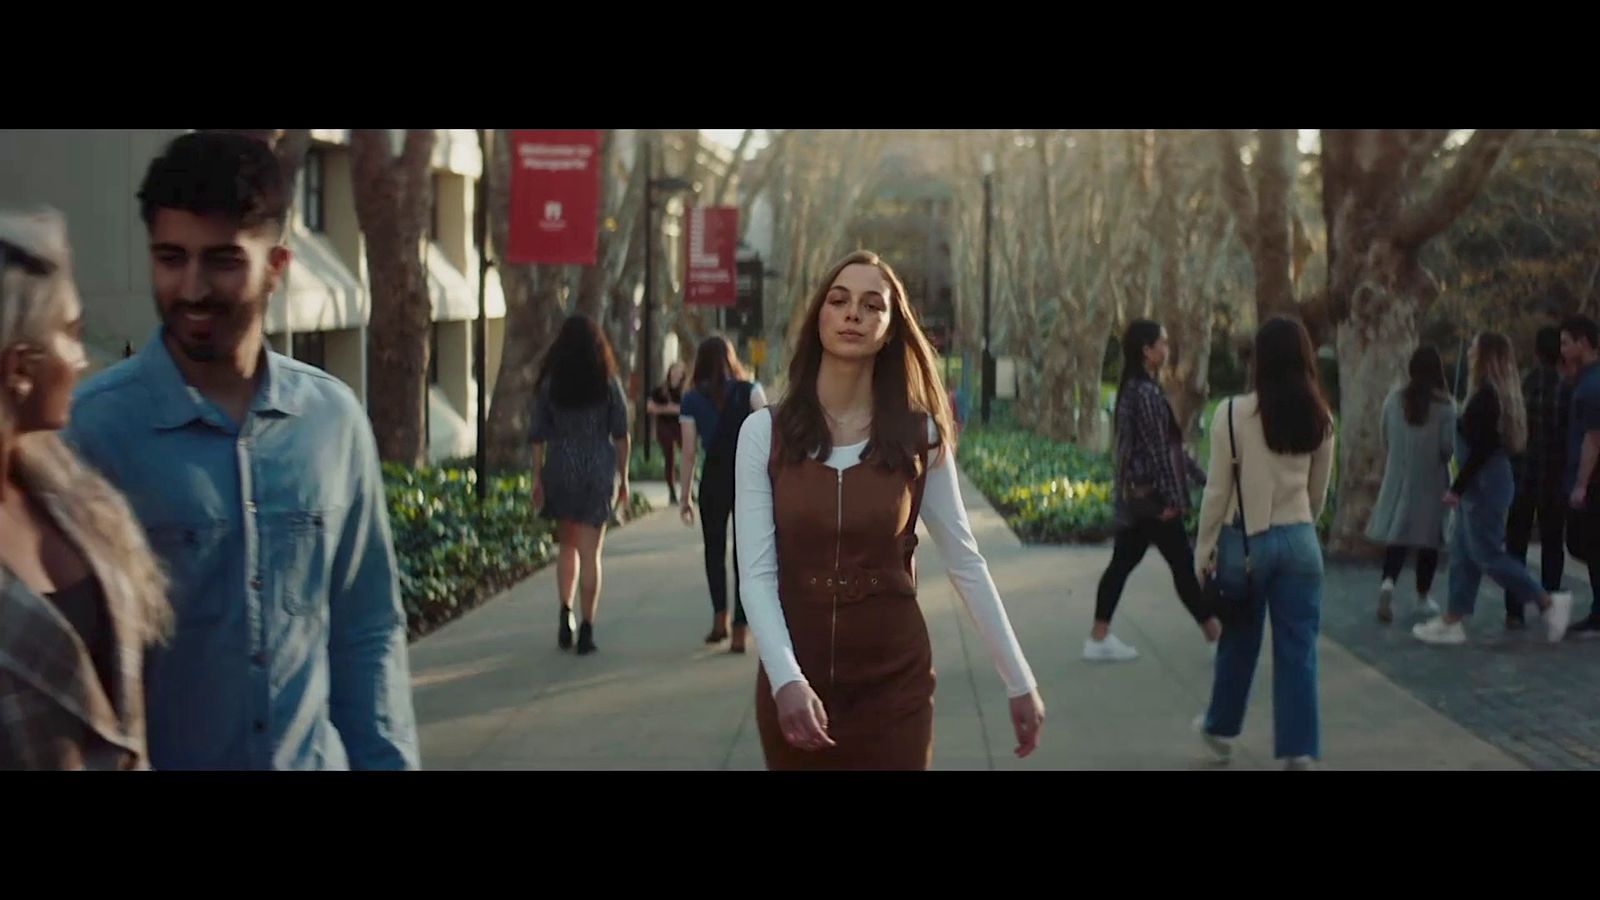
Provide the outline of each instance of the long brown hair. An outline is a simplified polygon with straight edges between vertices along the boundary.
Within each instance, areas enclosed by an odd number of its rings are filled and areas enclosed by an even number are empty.
[[[1409,380],[1402,394],[1405,421],[1412,425],[1419,426],[1425,424],[1432,404],[1448,399],[1443,361],[1438,351],[1431,346],[1423,345],[1415,350],[1408,363]]]
[[[927,443],[927,418],[931,417],[937,429],[937,444],[947,446],[953,433],[947,397],[935,363],[935,352],[918,323],[903,284],[890,265],[872,251],[857,250],[833,266],[813,294],[795,344],[788,371],[789,386],[774,416],[773,430],[781,442],[780,461],[798,465],[814,450],[824,461],[832,450],[832,438],[816,390],[824,350],[820,335],[820,312],[831,288],[844,269],[855,264],[876,266],[891,285],[889,337],[884,347],[877,353],[873,375],[873,415],[870,437],[862,456],[888,468],[915,472],[915,459]]]
[[[728,385],[733,382],[748,380],[748,375],[738,359],[733,346],[723,335],[715,334],[703,339],[698,348],[691,382],[694,389],[711,400],[714,406],[720,411],[724,404]]]
[[[1479,334],[1469,350],[1470,382],[1475,392],[1489,386],[1497,394],[1501,413],[1498,425],[1502,439],[1511,454],[1520,453],[1526,449],[1527,437],[1526,412],[1518,379],[1518,371],[1512,344],[1503,333],[1486,331]]]
[[[555,406],[570,409],[598,405],[606,400],[611,380],[617,377],[618,369],[610,344],[604,332],[594,320],[578,313],[567,318],[541,363],[537,384],[550,383],[551,399]]]
[[[1266,444],[1275,454],[1310,454],[1321,447],[1332,431],[1332,414],[1321,390],[1315,362],[1315,353],[1308,332],[1299,320],[1285,316],[1274,316],[1258,330],[1253,357],[1253,381]]]

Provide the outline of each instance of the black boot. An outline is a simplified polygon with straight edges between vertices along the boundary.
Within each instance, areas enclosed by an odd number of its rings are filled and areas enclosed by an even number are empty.
[[[558,645],[561,649],[570,649],[573,644],[573,610],[569,607],[562,607],[560,614]]]
[[[595,652],[597,648],[593,636],[593,625],[589,622],[583,622],[580,626],[578,633],[577,646],[577,653],[583,655]]]

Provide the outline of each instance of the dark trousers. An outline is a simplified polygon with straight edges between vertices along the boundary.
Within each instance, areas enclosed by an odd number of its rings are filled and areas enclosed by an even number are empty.
[[[1142,519],[1133,525],[1122,528],[1115,535],[1113,557],[1099,584],[1095,615],[1095,621],[1109,623],[1120,600],[1127,578],[1144,557],[1149,547],[1154,544],[1165,559],[1171,571],[1180,600],[1197,622],[1204,623],[1212,615],[1205,607],[1203,591],[1194,572],[1193,550],[1185,531],[1183,519],[1179,517],[1168,521],[1156,519]]]
[[[669,498],[675,503],[677,498],[678,473],[676,463],[676,452],[681,440],[681,433],[675,430],[679,427],[674,422],[673,431],[669,431],[665,428],[658,428],[656,436],[661,448],[663,456],[665,477],[669,488]]]
[[[1558,591],[1561,586],[1565,562],[1564,536],[1568,509],[1560,496],[1539,497],[1525,491],[1519,491],[1514,498],[1508,517],[1506,529],[1506,546],[1511,556],[1521,562],[1525,562],[1532,535],[1537,524],[1541,545],[1541,583],[1546,591]],[[1506,592],[1504,600],[1507,616],[1518,619],[1523,618],[1523,601]]]
[[[721,470],[732,463],[713,462],[708,460],[701,477],[699,496],[700,515],[705,547],[705,565],[713,608],[716,613],[723,613],[727,608],[728,580],[727,561],[729,529],[737,526],[733,514],[733,477]],[[737,569],[737,550],[735,546],[733,553],[733,583],[735,607],[732,623],[738,626],[746,625],[746,617],[739,588]]]
[[[1430,592],[1439,561],[1439,551],[1435,548],[1417,548],[1416,579],[1416,589],[1419,596],[1426,595]],[[1387,580],[1396,580],[1401,573],[1410,548],[1402,545],[1392,545],[1387,547],[1383,565],[1383,577]]]
[[[1591,583],[1591,606],[1589,616],[1593,617],[1600,609],[1600,604],[1595,603],[1596,591],[1600,591],[1600,511],[1591,500],[1591,507],[1581,510],[1567,510],[1567,547],[1573,556],[1587,564]],[[1574,614],[1574,621],[1579,621],[1579,617]]]

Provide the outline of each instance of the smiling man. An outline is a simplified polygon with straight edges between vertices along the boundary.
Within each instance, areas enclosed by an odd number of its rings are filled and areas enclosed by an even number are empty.
[[[342,382],[265,347],[263,325],[266,304],[291,260],[284,239],[289,193],[276,158],[266,144],[238,134],[203,132],[180,136],[149,166],[139,197],[148,232],[154,294],[161,323],[139,353],[85,382],[78,392],[67,437],[127,496],[170,575],[177,634],[146,666],[150,761],[158,769],[399,769],[419,766],[395,556],[373,434],[359,401]]]

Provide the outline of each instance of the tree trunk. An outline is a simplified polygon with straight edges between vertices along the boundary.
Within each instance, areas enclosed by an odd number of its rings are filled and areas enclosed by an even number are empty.
[[[426,375],[429,363],[431,310],[420,245],[428,230],[432,198],[431,157],[437,134],[431,129],[407,130],[401,155],[394,158],[388,130],[358,129],[351,134],[352,169],[358,221],[365,237],[372,301],[368,350],[369,389],[368,406],[381,459],[413,466],[426,462],[428,440],[425,431]]]
[[[1255,226],[1255,245],[1252,249],[1255,274],[1257,321],[1261,323],[1278,314],[1295,315],[1297,310],[1291,271],[1291,208],[1296,151],[1295,131],[1267,129],[1260,132],[1260,155],[1257,161],[1257,212]]]
[[[1221,195],[1232,212],[1239,236],[1249,250],[1254,275],[1256,319],[1259,324],[1278,314],[1300,314],[1294,291],[1292,212],[1297,150],[1294,130],[1262,130],[1252,167],[1256,186],[1252,191],[1240,158],[1240,138],[1236,132],[1217,131],[1215,137],[1219,154]]]
[[[490,470],[515,469],[529,465],[530,420],[538,367],[546,348],[557,330],[560,310],[554,291],[553,267],[501,263],[498,267],[506,304],[505,330],[501,361],[487,423],[486,454]],[[493,247],[506,247],[509,239],[509,190],[511,150],[508,131],[497,130],[494,137],[496,144],[487,178],[488,211]]]
[[[1449,225],[1478,192],[1513,133],[1506,131],[1478,131],[1460,152],[1458,160],[1427,196],[1408,202],[1408,190],[1445,137],[1436,132],[1322,131],[1324,208],[1329,248],[1327,301],[1335,326],[1340,377],[1340,433],[1337,508],[1329,544],[1335,554],[1369,555],[1377,551],[1362,537],[1381,485],[1383,463],[1377,429],[1385,396],[1397,382],[1417,341],[1417,320],[1438,289],[1417,259],[1422,243]]]

